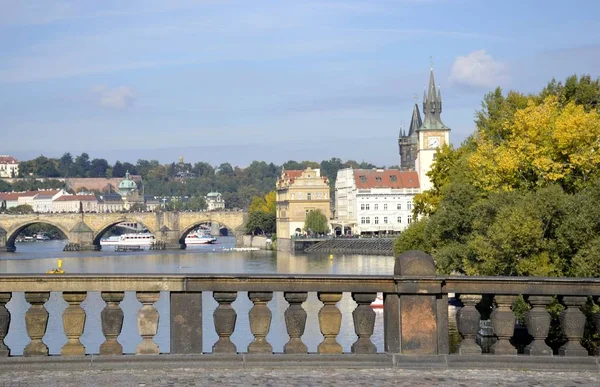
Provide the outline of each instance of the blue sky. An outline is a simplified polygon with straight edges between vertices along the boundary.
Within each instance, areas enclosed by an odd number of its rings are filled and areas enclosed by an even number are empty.
[[[474,130],[473,117],[485,93],[497,86],[528,92],[539,91],[553,76],[560,80],[573,73],[600,76],[600,31],[597,27],[600,1],[370,0],[253,1],[181,0],[0,0],[0,154],[12,154],[23,160],[37,155],[60,156],[65,150],[77,154],[87,150],[91,157],[135,161],[139,158],[154,158],[166,163],[183,155],[187,161],[232,162],[243,166],[256,159],[280,163],[289,159],[321,160],[337,157],[386,165],[398,164],[397,134],[402,124],[408,126],[415,93],[421,99],[432,59],[444,102],[443,122],[452,129],[451,140],[457,145]]]

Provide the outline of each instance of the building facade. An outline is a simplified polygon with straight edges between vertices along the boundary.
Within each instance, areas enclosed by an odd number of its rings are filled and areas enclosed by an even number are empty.
[[[9,155],[0,155],[0,178],[14,178],[18,176],[19,170],[19,164],[17,160],[13,157]]]
[[[64,195],[53,201],[53,212],[62,213],[85,212],[87,213],[92,212],[99,212],[99,203],[97,197],[92,194],[79,194],[75,195]]]
[[[210,192],[205,196],[205,200],[207,205],[207,211],[223,210],[225,207],[225,202],[223,199],[221,194],[217,192]]]
[[[308,168],[304,170],[293,170],[283,171],[276,184],[277,238],[288,238],[305,233],[303,229],[307,213],[315,210],[319,210],[326,216],[328,220],[331,219],[330,193],[328,178],[321,176],[319,169]]]
[[[336,234],[352,234],[356,235],[369,234],[395,234],[404,230],[412,221],[412,209],[414,195],[420,192],[418,174],[414,171],[402,171],[391,169],[358,170],[348,168],[338,171],[335,188],[335,214],[334,227]]]

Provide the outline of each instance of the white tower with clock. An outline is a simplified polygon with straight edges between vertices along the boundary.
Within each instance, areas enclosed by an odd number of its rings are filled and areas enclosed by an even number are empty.
[[[444,125],[441,120],[442,105],[441,94],[440,90],[435,87],[434,73],[432,68],[430,73],[430,77],[428,89],[424,94],[423,106],[424,118],[422,125],[417,129],[418,141],[416,160],[415,166],[419,176],[421,192],[431,189],[433,186],[427,174],[430,170],[435,157],[436,150],[444,145],[449,143],[450,128]]]

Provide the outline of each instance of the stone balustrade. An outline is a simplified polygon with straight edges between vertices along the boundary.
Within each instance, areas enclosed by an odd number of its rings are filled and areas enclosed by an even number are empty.
[[[448,295],[454,293],[462,305],[456,315],[458,329],[462,339],[451,356],[455,358],[463,356],[493,358],[504,358],[517,355],[517,349],[511,342],[515,327],[515,315],[511,307],[517,296],[522,295],[531,307],[525,318],[528,332],[534,338],[519,357],[554,358],[595,358],[580,344],[587,321],[581,309],[590,296],[597,301],[600,291],[600,279],[561,278],[491,277],[436,276],[432,258],[420,252],[408,252],[397,258],[395,274],[386,276],[306,275],[33,275],[0,275],[0,357],[10,357],[10,350],[3,341],[13,322],[6,306],[14,292],[25,292],[25,298],[31,305],[25,315],[25,325],[30,341],[22,354],[27,357],[48,357],[48,348],[42,339],[47,333],[48,313],[44,306],[52,292],[60,292],[68,306],[61,317],[67,341],[59,354],[70,359],[85,356],[85,348],[80,339],[86,322],[86,313],[81,305],[89,291],[99,292],[106,305],[101,313],[102,334],[106,338],[99,351],[100,357],[123,355],[123,349],[117,339],[122,329],[124,313],[120,305],[126,291],[136,292],[136,298],[142,305],[137,312],[137,330],[142,339],[136,349],[136,355],[171,356],[162,353],[152,339],[157,333],[159,320],[165,318],[170,320],[170,354],[203,354],[203,315],[202,292],[210,292],[217,305],[212,317],[218,338],[212,348],[212,356],[239,354],[275,355],[268,336],[275,320],[284,324],[289,338],[281,355],[346,356],[337,338],[343,317],[337,305],[346,291],[357,304],[351,316],[357,340],[351,346],[350,355],[378,356],[376,347],[371,339],[375,329],[375,313],[370,306],[379,291],[384,294],[384,313],[383,317],[384,355],[420,356],[450,354],[449,334]],[[479,327],[480,313],[477,307],[484,295],[493,299],[492,324],[497,340],[490,350],[491,355],[484,355],[476,340]],[[238,312],[233,305],[241,291],[246,292],[252,306],[248,313],[250,342],[247,348],[238,348],[230,338],[236,331]],[[554,295],[565,308],[560,314],[559,323],[566,340],[555,355],[545,342],[552,319],[546,309]],[[308,314],[302,305],[313,292],[322,304],[317,316],[320,332],[305,332]],[[170,293],[169,315],[161,316],[154,305],[161,291]],[[282,317],[274,319],[269,304],[275,295],[288,303]],[[309,354],[303,338],[308,334],[323,335],[316,354]],[[596,314],[594,328],[600,334],[600,314]]]

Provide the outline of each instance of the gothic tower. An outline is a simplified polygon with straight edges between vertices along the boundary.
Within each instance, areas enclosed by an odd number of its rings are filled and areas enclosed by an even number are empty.
[[[415,170],[415,164],[418,141],[417,130],[422,124],[420,112],[416,99],[413,109],[413,112],[408,133],[405,132],[404,128],[401,129],[398,140],[400,157],[400,170]]]

